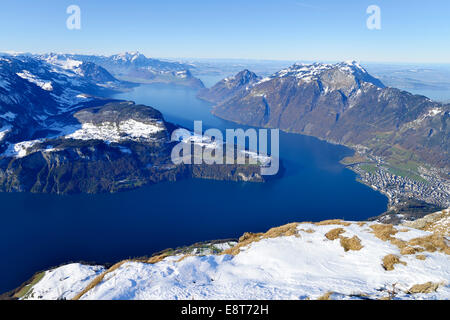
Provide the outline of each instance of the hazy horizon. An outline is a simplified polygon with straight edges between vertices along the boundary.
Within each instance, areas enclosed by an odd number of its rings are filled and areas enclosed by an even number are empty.
[[[194,61],[202,62],[200,61],[211,62],[219,61],[224,62],[242,62],[246,61],[255,62],[280,63],[284,62],[289,63],[313,63],[317,62],[324,63],[337,63],[345,61],[356,61],[362,63],[388,65],[415,65],[413,64],[422,65],[446,65],[450,66],[450,62],[431,62],[409,61],[373,61],[353,59],[340,60],[336,59],[328,60],[322,60],[292,59],[288,60],[280,59],[269,59],[247,58],[237,58],[220,57],[216,58],[202,57],[188,57],[166,56],[152,56],[144,53],[138,50],[136,51],[132,50],[114,51],[111,53],[105,54],[93,52],[71,52],[67,51],[63,52],[53,51],[47,51],[25,52],[10,50],[0,50],[0,54],[17,55],[24,55],[28,54],[32,55],[47,54],[53,54],[95,55],[108,57],[113,55],[125,53],[132,53],[137,52],[143,54],[148,58],[185,62]]]
[[[0,34],[2,41],[0,51],[14,50],[24,52],[60,52],[107,55],[125,51],[139,51],[147,56],[168,59],[206,59],[292,61],[339,61],[352,60],[377,63],[411,63],[450,64],[450,51],[448,13],[450,9],[450,1],[436,0],[431,5],[417,0],[387,1],[348,0],[344,3],[330,0],[315,1],[307,0],[288,0],[276,1],[262,0],[236,1],[189,1],[173,0],[162,3],[155,1],[129,0],[125,3],[121,1],[95,2],[84,0],[56,0],[36,1],[27,0],[21,1],[4,1],[0,15]],[[71,14],[66,11],[74,4],[80,8],[80,29],[70,30],[66,23]],[[367,26],[371,16],[370,9],[374,5],[380,9],[379,29],[371,29]]]

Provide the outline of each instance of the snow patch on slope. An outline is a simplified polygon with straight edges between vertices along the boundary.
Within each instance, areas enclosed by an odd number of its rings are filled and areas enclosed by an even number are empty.
[[[367,72],[360,64],[355,61],[347,61],[342,63],[332,64],[320,63],[306,64],[302,63],[298,64],[297,63],[287,68],[283,69],[268,77],[261,79],[258,83],[266,82],[275,78],[294,77],[305,82],[309,82],[313,81],[318,80],[320,75],[325,72],[331,70],[336,69],[348,74],[354,74],[358,72],[360,73],[367,74]]]
[[[93,280],[93,278],[105,270],[103,266],[88,266],[77,263],[66,265],[52,270],[46,271],[44,277],[30,290],[26,296],[26,299],[32,300],[45,299],[49,300],[64,299],[71,299],[80,291]]]
[[[12,127],[9,125],[7,125],[0,128],[0,143],[6,135],[11,129]]]
[[[2,155],[2,156],[9,157],[21,158],[27,156],[28,154],[28,149],[34,146],[35,144],[43,142],[42,138],[37,140],[33,140],[20,142],[15,144],[9,144],[7,149]]]
[[[39,78],[28,71],[26,70],[21,71],[23,72],[16,73],[18,76],[40,87],[44,90],[48,91],[52,91],[53,89],[52,82],[50,81],[45,81]]]
[[[45,61],[50,64],[58,66],[66,70],[71,70],[78,74],[80,74],[80,72],[79,67],[84,63],[81,61],[76,60],[69,58],[63,59],[58,55],[51,55],[49,56],[44,58],[44,62]]]
[[[82,128],[65,137],[80,140],[91,140],[96,139],[111,142],[119,142],[125,140],[145,140],[147,141],[155,139],[154,135],[159,132],[165,130],[164,126],[160,123],[145,123],[131,119],[126,120],[118,123],[110,122],[104,122],[100,124],[86,123],[82,123]]]

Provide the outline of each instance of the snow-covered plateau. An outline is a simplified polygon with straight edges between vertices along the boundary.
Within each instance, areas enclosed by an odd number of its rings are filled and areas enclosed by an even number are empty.
[[[134,120],[135,119],[129,119],[118,123],[108,122],[104,122],[98,125],[91,123],[83,123],[81,128],[66,137],[67,138],[82,140],[102,140],[110,142],[119,142],[128,139],[136,140],[139,139],[147,141],[148,140],[154,140],[155,133],[166,130],[162,123],[146,123]]]
[[[407,225],[394,226],[375,222],[358,222],[331,220],[314,223],[293,223],[258,234],[246,233],[240,238],[238,243],[212,244],[208,250],[192,249],[188,251],[168,253],[144,259],[131,259],[120,262],[108,269],[101,266],[89,266],[75,263],[56,268],[37,275],[30,285],[21,288],[21,299],[83,299],[251,299],[450,299],[449,220],[449,209],[425,217]]]

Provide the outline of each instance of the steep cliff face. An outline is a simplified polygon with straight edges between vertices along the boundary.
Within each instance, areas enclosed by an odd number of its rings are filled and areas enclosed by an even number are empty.
[[[450,266],[448,256],[450,252],[447,240],[449,233],[449,210],[430,215],[411,226],[396,226],[374,222],[359,222],[331,220],[314,223],[294,223],[271,229],[264,233],[246,233],[237,241],[216,241],[173,250],[147,258],[132,259],[121,261],[109,268],[79,264],[69,264],[37,274],[28,285],[11,292],[10,297],[21,299],[80,299],[84,300],[119,299],[282,299],[448,299],[450,295]]]

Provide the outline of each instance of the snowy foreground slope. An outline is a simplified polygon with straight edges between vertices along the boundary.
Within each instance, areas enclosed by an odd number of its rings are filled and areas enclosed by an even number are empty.
[[[450,282],[449,237],[450,226],[449,209],[426,217],[407,226],[384,225],[376,222],[351,222],[332,220],[315,223],[294,223],[272,229],[263,234],[245,233],[237,243],[230,242],[192,247],[182,253],[176,251],[147,259],[125,260],[107,270],[101,266],[89,266],[77,264],[70,264],[45,272],[37,283],[30,285],[22,299],[226,299],[450,299]]]

